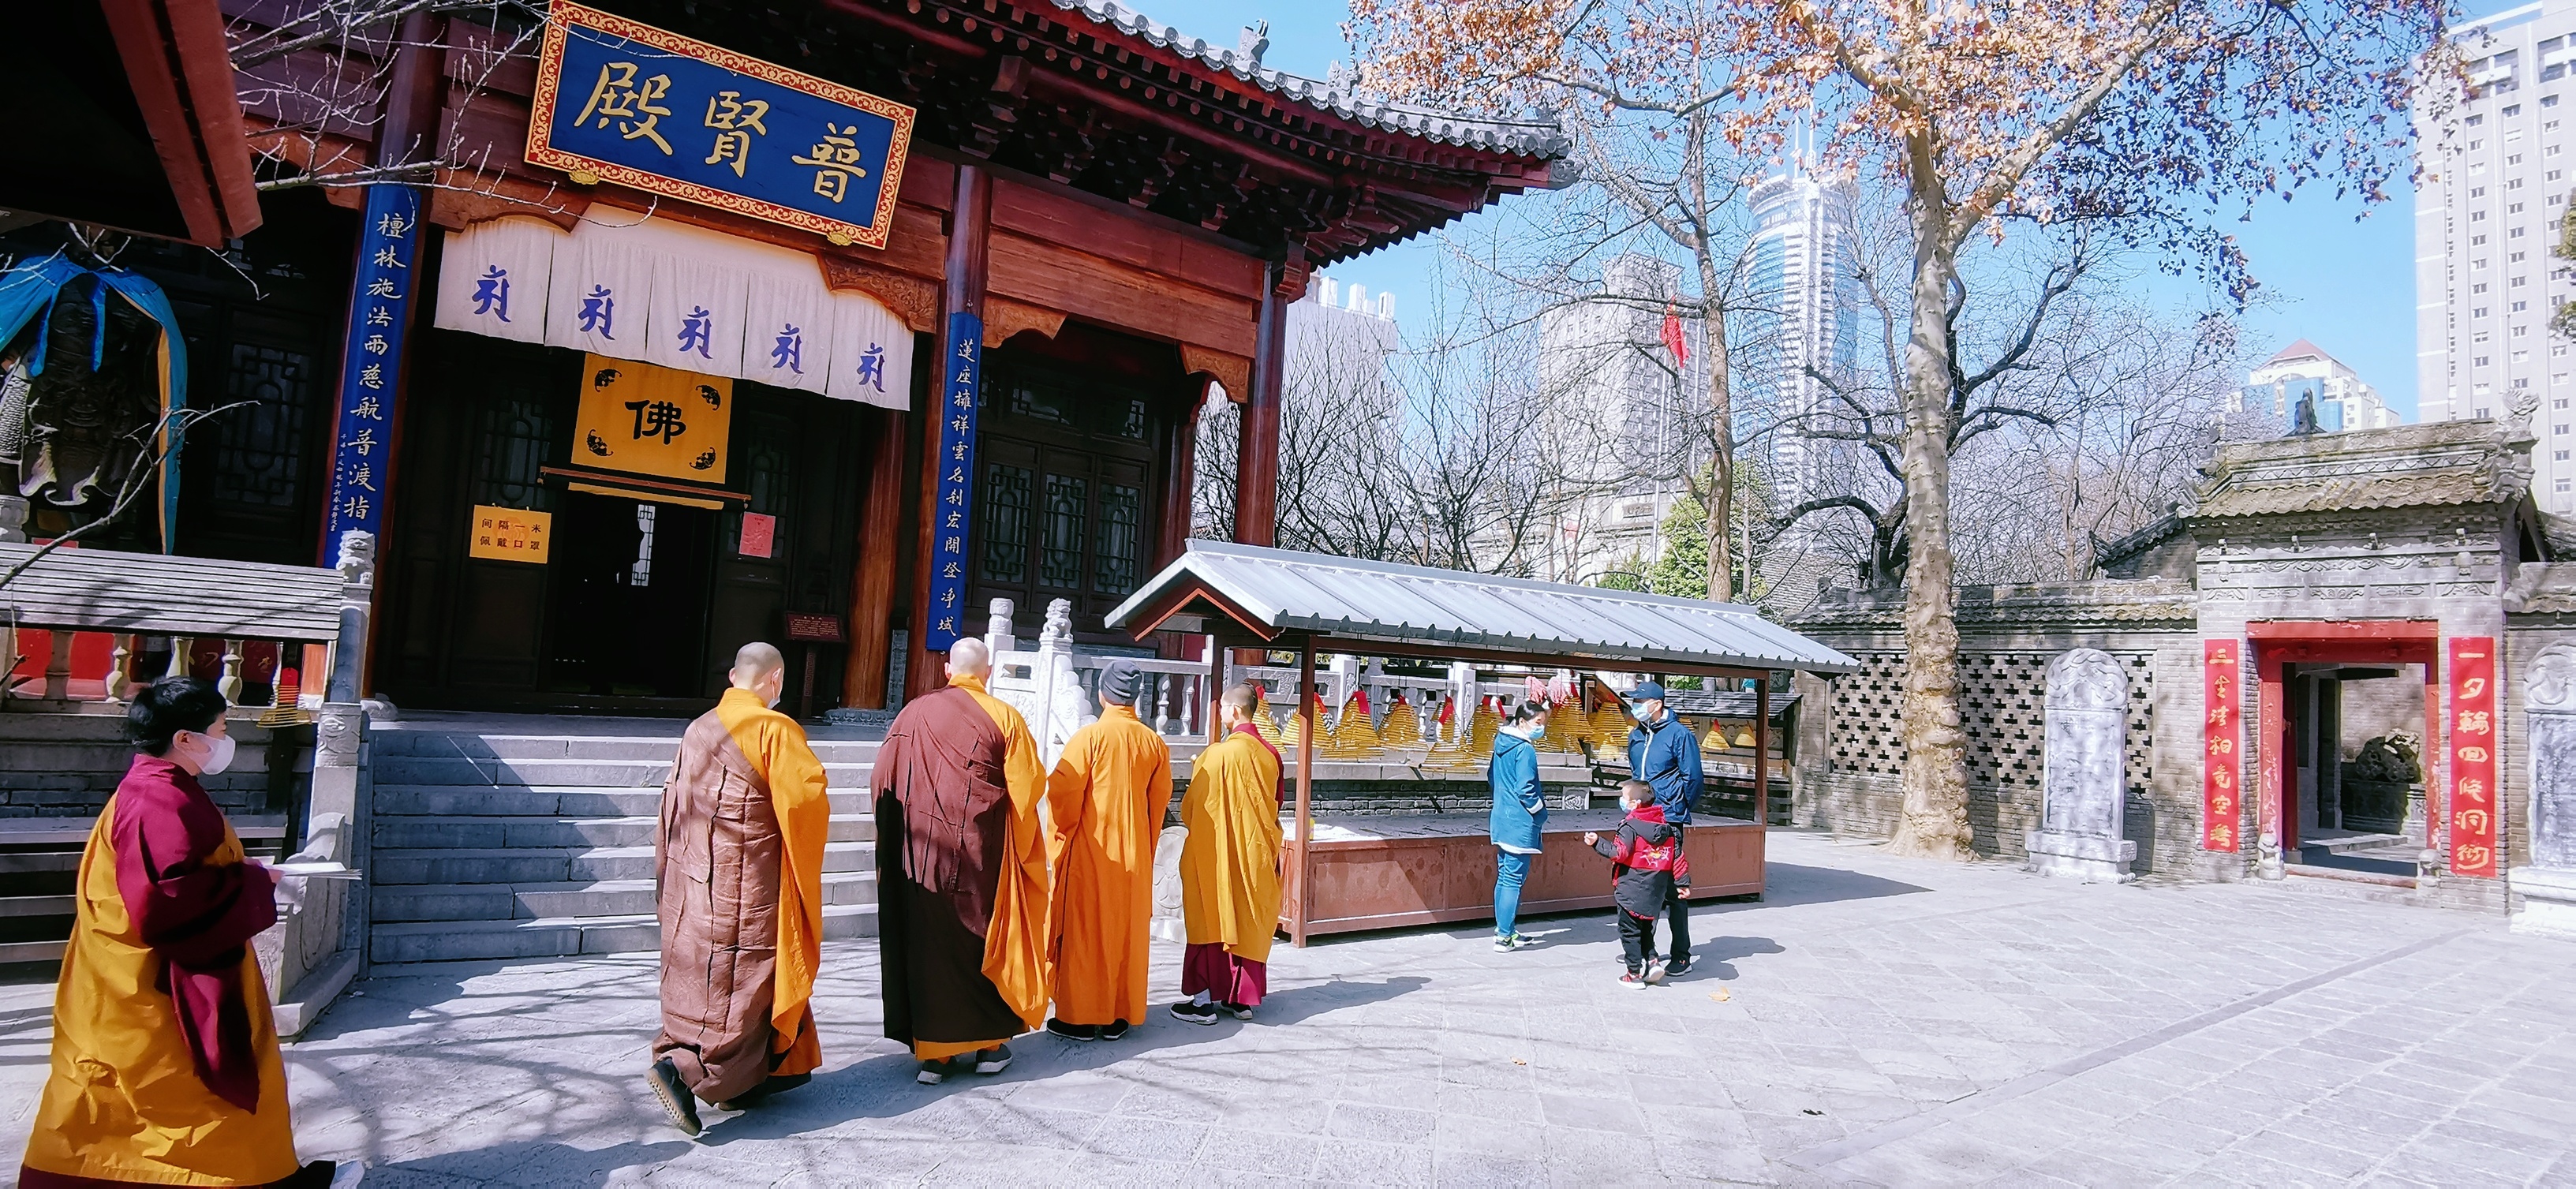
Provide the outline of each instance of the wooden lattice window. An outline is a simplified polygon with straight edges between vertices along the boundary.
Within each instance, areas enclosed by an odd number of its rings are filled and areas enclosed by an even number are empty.
[[[1094,592],[1119,598],[1133,591],[1138,581],[1141,536],[1140,527],[1141,491],[1137,487],[1103,482],[1101,492]]]
[[[231,409],[213,418],[194,435],[214,450],[213,495],[217,501],[254,507],[294,510],[302,500],[307,468],[307,431],[311,402],[311,359],[301,352],[247,343],[234,343],[224,403],[251,402],[247,407]]]
[[[1027,468],[994,463],[985,468],[981,533],[983,543],[982,576],[988,582],[1018,584],[1026,581],[1027,538],[1030,525],[1032,472]]]
[[[495,396],[486,403],[475,468],[476,503],[541,511],[552,510],[552,493],[542,474],[557,429],[544,396]]]
[[[1080,477],[1050,474],[1046,478],[1043,536],[1039,575],[1041,585],[1064,588],[1079,588],[1082,583],[1082,566],[1088,506],[1088,482]]]

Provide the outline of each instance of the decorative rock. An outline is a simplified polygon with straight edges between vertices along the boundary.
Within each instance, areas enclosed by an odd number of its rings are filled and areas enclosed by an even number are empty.
[[[2129,683],[2121,661],[2098,649],[2080,648],[2061,655],[2049,664],[2046,699],[2042,827],[2024,835],[2029,867],[2035,872],[2094,881],[2128,882],[2137,845],[2122,837],[2125,802],[2124,750]]]
[[[2513,931],[2576,938],[2576,647],[2561,642],[2544,648],[2530,663],[2523,686],[2531,762],[2532,865],[2515,868],[2509,877],[2513,889],[2524,897],[2524,908],[2510,920]]]

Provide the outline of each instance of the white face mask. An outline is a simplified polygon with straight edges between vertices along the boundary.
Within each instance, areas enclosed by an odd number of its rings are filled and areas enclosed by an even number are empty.
[[[227,770],[235,755],[237,742],[228,735],[220,736],[201,736],[208,744],[209,750],[200,770],[205,775],[219,774]]]

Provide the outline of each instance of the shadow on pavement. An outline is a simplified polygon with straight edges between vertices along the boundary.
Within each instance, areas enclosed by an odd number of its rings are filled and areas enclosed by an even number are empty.
[[[1770,861],[1766,864],[1765,891],[1757,904],[1768,907],[1829,903],[1928,892],[1928,888],[1859,872]],[[1728,905],[1716,904],[1705,907],[1722,909]]]
[[[1149,1019],[1118,1041],[1077,1042],[1039,1032],[1012,1039],[1013,1068],[993,1077],[960,1074],[935,1087],[916,1083],[917,1064],[908,1053],[878,1054],[839,1069],[820,1071],[808,1085],[767,1100],[738,1115],[701,1107],[706,1129],[698,1143],[714,1146],[816,1132],[853,1120],[905,1117],[968,1090],[1008,1082],[1031,1082],[1119,1063],[1165,1048],[1225,1038],[1249,1029],[1288,1026],[1339,1009],[1383,1002],[1427,985],[1429,978],[1401,975],[1378,982],[1341,980],[1280,990],[1270,995],[1249,1023],[1227,1017],[1212,1025],[1185,1024],[1170,1017],[1162,999],[1149,1006]],[[634,1079],[639,1102],[647,1102],[640,1069]],[[827,1031],[823,1038],[828,1052],[833,1040]]]
[[[591,1151],[556,1142],[528,1141],[424,1157],[403,1162],[368,1166],[363,1181],[369,1186],[442,1186],[464,1184],[503,1184],[569,1186],[603,1186],[620,1170],[676,1159],[690,1148],[688,1141],[675,1137],[666,1141],[627,1143]]]

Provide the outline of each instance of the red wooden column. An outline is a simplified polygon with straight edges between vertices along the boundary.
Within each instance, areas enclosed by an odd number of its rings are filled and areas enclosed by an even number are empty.
[[[1259,309],[1249,394],[1241,411],[1234,537],[1236,542],[1266,546],[1275,544],[1276,505],[1279,474],[1278,453],[1281,424],[1287,308],[1294,297],[1281,292],[1287,285],[1284,266],[1274,261],[1265,272],[1265,288]]]
[[[1292,909],[1291,943],[1300,949],[1306,945],[1311,914],[1313,862],[1312,799],[1314,755],[1318,749],[1319,729],[1316,713],[1315,651],[1311,635],[1300,640],[1300,717],[1302,728],[1297,760],[1295,837],[1297,853],[1297,890]]]
[[[1754,795],[1753,800],[1755,822],[1768,831],[1768,791],[1769,701],[1767,676],[1755,679],[1756,705],[1753,770]]]
[[[2257,751],[2258,797],[2256,807],[2259,844],[2257,874],[2264,878],[2282,878],[2280,866],[2290,861],[2283,850],[2284,832],[2282,823],[2285,797],[2295,796],[2296,780],[2295,757],[2291,754],[2290,729],[2285,703],[2288,682],[2279,648],[2257,645],[2258,700]]]
[[[891,622],[897,561],[895,545],[904,501],[905,413],[881,408],[869,416],[877,440],[870,444],[850,604],[847,649],[841,704],[846,707],[876,709],[884,708],[891,649]]]
[[[958,164],[945,263],[937,360],[943,369],[961,344],[951,341],[951,314],[973,313],[980,323],[986,291],[992,178],[977,162]],[[935,488],[941,471],[937,455],[939,434],[925,431],[915,578],[908,634],[908,657],[905,687],[907,699],[935,691],[944,683],[944,674],[935,670],[925,645],[928,632],[935,522],[930,512],[937,498]],[[935,422],[945,383],[933,382],[927,419]],[[974,622],[975,608],[962,608],[967,623]]]

